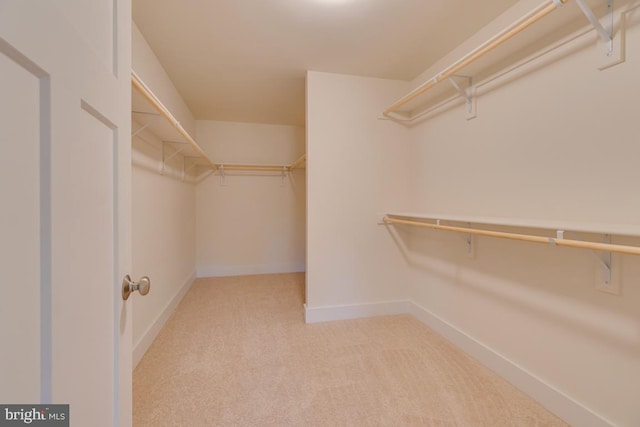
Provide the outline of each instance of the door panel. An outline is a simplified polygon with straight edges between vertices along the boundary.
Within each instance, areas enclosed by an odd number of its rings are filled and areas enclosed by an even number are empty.
[[[73,27],[84,37],[85,41],[109,70],[113,71],[115,66],[114,61],[116,57],[114,50],[116,43],[116,39],[115,34],[117,34],[116,20],[114,16],[117,11],[117,1],[113,0],[60,0],[59,3],[63,12]]]
[[[17,341],[15,347],[0,346],[1,360],[12,360],[13,365],[0,364],[0,396],[3,402],[70,404],[71,425],[110,426],[131,424],[131,304],[119,298],[122,278],[130,269],[130,44],[130,0],[55,0],[43,2],[0,0],[0,134],[3,149],[0,162],[0,197],[15,204],[6,210],[3,202],[0,245],[2,293],[0,317],[0,336]]]
[[[10,52],[0,43],[0,117],[4,117],[0,132],[0,194],[4,195],[0,212],[0,240],[12,243],[0,245],[0,281],[3,290],[0,306],[0,339],[2,345],[2,362],[0,366],[0,383],[16,384],[11,390],[0,388],[0,403],[18,403],[28,401],[38,401],[40,397],[40,278],[40,156],[40,79],[9,56]]]
[[[53,92],[60,104],[65,100],[67,107],[54,112],[53,123],[73,125],[53,129],[57,137],[66,147],[53,150],[52,172],[55,183],[53,197],[53,217],[56,218],[52,241],[54,253],[53,274],[54,291],[53,296],[53,359],[59,361],[53,365],[54,400],[83,408],[92,418],[77,419],[82,415],[75,415],[73,420],[81,425],[92,424],[94,418],[112,425],[113,409],[103,403],[114,400],[114,313],[113,286],[117,282],[114,269],[114,205],[114,180],[116,167],[114,155],[114,130],[104,124],[98,112],[88,107],[70,93]],[[88,386],[92,393],[77,393]]]

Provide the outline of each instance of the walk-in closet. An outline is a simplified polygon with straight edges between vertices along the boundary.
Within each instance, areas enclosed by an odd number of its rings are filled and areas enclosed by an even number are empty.
[[[35,2],[0,0],[0,192],[4,202],[0,217],[0,425],[55,420],[75,426],[619,426],[640,427],[640,233],[638,102],[640,98],[640,0],[215,0],[88,0]]]

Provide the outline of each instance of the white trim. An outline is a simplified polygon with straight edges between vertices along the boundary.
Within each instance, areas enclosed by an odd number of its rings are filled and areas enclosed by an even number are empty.
[[[487,367],[536,400],[552,412],[567,422],[572,425],[590,427],[613,426],[611,422],[587,408],[517,364],[473,338],[438,316],[426,309],[413,302],[408,302],[407,307],[410,314]]]
[[[195,273],[191,273],[165,307],[159,314],[151,325],[147,329],[142,336],[134,346],[132,357],[133,361],[133,368],[135,368],[138,364],[155,339],[160,331],[185,295],[194,283],[196,278]]]
[[[338,320],[342,320],[377,316],[388,315],[404,314],[408,313],[410,301],[403,300],[401,301],[392,301],[373,303],[333,306],[313,307],[308,307],[305,303],[305,323],[313,323]]]
[[[197,278],[208,277],[222,277],[231,276],[252,275],[263,274],[286,273],[305,272],[306,269],[304,263],[276,263],[272,264],[244,265],[233,265],[209,266],[197,267]]]

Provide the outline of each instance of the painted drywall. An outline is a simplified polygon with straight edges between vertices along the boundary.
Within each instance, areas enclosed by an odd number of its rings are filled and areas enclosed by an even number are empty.
[[[640,11],[639,2],[616,2],[616,6],[636,7],[626,14],[626,62],[601,72],[595,67],[604,57],[593,30],[508,73],[478,83],[477,118],[466,122],[462,104],[451,104],[435,112],[409,131],[409,158],[412,174],[411,211],[571,222],[590,222],[639,225],[640,203],[636,193],[640,175],[637,164],[640,153],[637,137],[637,100],[640,96],[637,78],[640,68]],[[410,299],[425,310],[561,394],[583,407],[584,413],[572,415],[565,402],[549,400],[547,391],[536,394],[546,405],[576,425],[640,425],[640,412],[637,405],[640,389],[640,288],[638,284],[640,260],[630,255],[613,258],[614,278],[622,283],[620,296],[595,291],[595,284],[602,279],[600,267],[588,251],[482,238],[475,239],[475,257],[467,257],[461,236],[413,229],[402,241],[411,273],[409,291]],[[613,236],[614,242],[640,245],[639,238]],[[567,237],[582,239],[604,239],[602,235],[567,233]],[[454,58],[448,58],[422,75],[432,75]],[[478,41],[473,39],[458,49],[458,54],[468,52]],[[538,233],[540,229],[516,231]]]
[[[138,363],[168,317],[195,278],[195,184],[182,180],[182,161],[179,155],[166,165],[162,176],[162,141],[145,129],[132,139],[132,276],[135,280],[144,275],[151,277],[151,291],[147,296],[133,295],[133,324],[134,364]],[[195,122],[173,85],[139,32],[134,25],[133,38],[133,69],[182,123],[185,128],[193,127]]]
[[[304,169],[298,169],[282,177],[282,173],[266,172],[225,172],[224,183],[219,173],[211,175],[197,185],[196,195],[197,253],[197,276],[204,277],[305,271],[305,210],[306,178]],[[288,165],[305,153],[304,128],[294,126],[208,121],[197,121],[197,140],[215,163],[228,164]]]
[[[195,278],[195,185],[177,178],[169,173],[163,175],[159,174],[160,156],[160,141],[154,140],[153,135],[143,134],[133,140],[132,195],[132,277],[136,279],[145,275],[150,277],[152,285],[150,293],[143,297],[135,294],[133,301],[133,328],[134,362],[137,363],[153,340],[173,309]],[[150,145],[149,141],[157,143]],[[156,167],[149,167],[150,163]]]
[[[188,133],[193,136],[195,135],[195,121],[194,117],[151,48],[140,31],[135,23],[132,24],[132,66],[133,70],[154,93],[174,116]]]
[[[406,297],[406,270],[402,256],[385,227],[377,224],[386,210],[407,209],[408,167],[407,130],[394,122],[379,119],[384,108],[403,94],[408,88],[408,84],[403,82],[316,72],[307,72],[307,178],[308,182],[307,231],[307,309],[316,312],[322,308],[334,312],[337,306],[358,306],[362,308],[351,312],[357,315],[379,314],[372,303],[380,303],[383,311]]]

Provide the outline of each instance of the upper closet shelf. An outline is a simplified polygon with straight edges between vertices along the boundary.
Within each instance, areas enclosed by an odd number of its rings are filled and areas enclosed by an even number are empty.
[[[146,129],[149,130],[162,140],[163,164],[169,160],[165,151],[165,144],[174,146],[170,157],[180,154],[186,158],[193,158],[216,170],[216,166],[202,149],[182,126],[182,125],[138,76],[132,70],[132,87],[136,90],[132,91],[132,110],[133,122],[138,124],[138,128],[133,130],[132,137]]]
[[[458,74],[468,69],[470,65],[493,50],[554,11],[569,2],[571,0],[548,0],[543,3],[450,65],[391,105],[383,112],[384,116],[399,122],[411,122],[419,118],[429,109],[424,107],[426,101],[422,102],[417,98],[425,93],[434,89],[440,82],[448,81],[455,92],[459,94],[466,102],[468,119],[475,117],[475,105],[473,80],[471,76]],[[612,23],[605,28],[584,0],[574,0],[580,10],[594,27],[605,46],[604,53],[607,57],[611,57],[614,49]],[[613,0],[603,0],[607,7],[607,22],[613,22]],[[444,88],[439,88],[434,95],[434,99],[442,99]],[[609,66],[622,61],[612,62],[608,58]]]
[[[193,165],[197,164],[206,166],[209,172],[216,171],[246,171],[287,173],[300,168],[304,168],[306,163],[306,153],[289,165],[238,164],[214,163],[183,127],[180,123],[140,78],[132,70],[132,85],[135,90],[132,93],[132,121],[137,127],[133,129],[132,137],[146,130],[152,131],[162,142],[162,156],[163,164],[179,154],[186,159],[190,159]],[[171,146],[171,150],[165,150],[166,146]]]
[[[640,226],[629,224],[615,224],[592,222],[541,220],[512,218],[470,216],[443,214],[403,212],[395,212],[389,213],[385,216],[392,219],[403,219],[419,221],[443,221],[468,224],[491,225],[507,227],[530,228],[534,229],[559,230],[570,232],[617,235],[622,236],[640,236]]]

